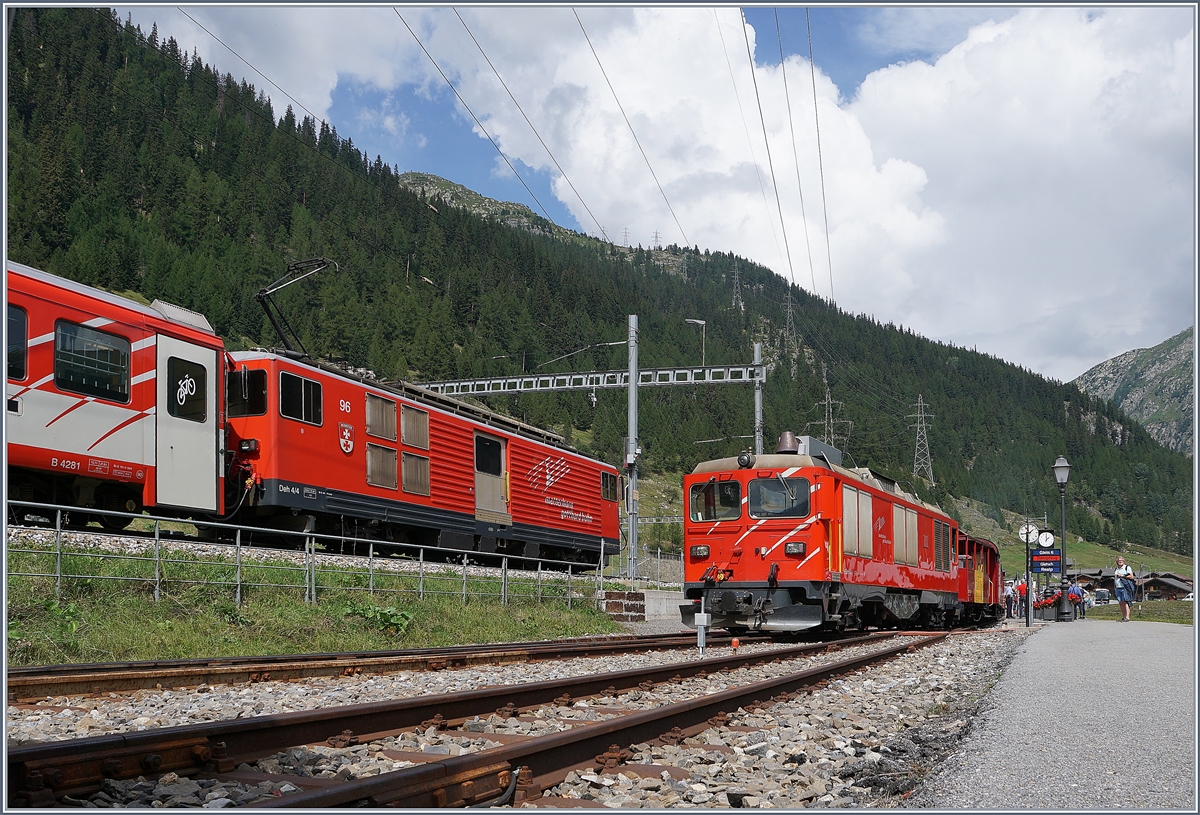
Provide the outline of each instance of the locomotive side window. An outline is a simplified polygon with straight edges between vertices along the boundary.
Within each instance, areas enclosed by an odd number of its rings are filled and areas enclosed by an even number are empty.
[[[254,416],[263,415],[267,412],[267,374],[265,370],[252,370],[244,368],[230,372],[227,376],[227,416],[232,417]]]
[[[476,435],[475,440],[475,468],[477,472],[495,476],[501,476],[503,469],[501,444],[498,440]]]
[[[368,443],[366,447],[367,473],[366,478],[369,485],[394,489],[398,487],[397,450]]]
[[[402,410],[402,425],[401,430],[403,444],[424,449],[429,449],[429,417],[428,412],[403,405]]]
[[[872,529],[872,498],[869,493],[844,486],[843,491],[843,553],[869,558],[873,555]]]
[[[602,471],[601,476],[602,500],[618,501],[618,490],[617,475]]]
[[[27,315],[25,309],[9,304],[7,310],[7,345],[8,369],[7,378],[14,380],[24,380],[27,375],[26,361],[27,357]]]
[[[284,372],[280,373],[280,414],[284,417],[307,423],[318,425],[322,425],[322,387],[320,383]]]
[[[739,519],[741,512],[741,483],[734,481],[716,482],[712,480],[706,483],[692,485],[689,495],[689,506],[691,521],[718,521]]]
[[[187,360],[168,356],[167,367],[167,407],[169,415],[191,421],[202,423],[206,422],[206,371],[203,365]]]
[[[750,516],[754,518],[773,518],[777,517],[796,518],[806,518],[810,510],[810,482],[803,478],[793,478],[785,479],[778,477],[771,479],[759,479],[751,480],[748,487],[749,506]]]
[[[122,403],[130,402],[130,341],[122,337],[64,321],[57,321],[55,328],[55,386],[59,389]]]
[[[911,565],[916,565],[918,560],[917,515],[915,511],[895,504],[893,510],[894,562]]]
[[[396,422],[396,402],[372,394],[366,393],[366,432],[371,435],[388,440],[395,441],[397,437]]]
[[[427,496],[430,495],[430,460],[426,457],[402,453],[402,485],[405,492]]]

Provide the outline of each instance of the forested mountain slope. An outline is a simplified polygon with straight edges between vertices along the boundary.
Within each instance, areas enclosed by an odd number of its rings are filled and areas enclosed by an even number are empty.
[[[1080,389],[1098,398],[1111,400],[1128,415],[1143,424],[1151,435],[1163,445],[1188,456],[1193,455],[1194,329],[1190,327],[1153,348],[1132,350],[1097,365],[1073,381]]]
[[[1110,403],[989,356],[927,340],[901,328],[846,313],[791,285],[797,341],[785,337],[788,283],[769,270],[726,253],[674,247],[662,251],[628,250],[581,235],[504,223],[507,213],[484,217],[407,189],[399,169],[367,156],[326,124],[275,112],[255,87],[179,51],[175,40],[133,30],[106,11],[46,8],[17,10],[8,46],[9,108],[8,240],[11,259],[94,285],[172,301],[203,312],[232,346],[279,344],[252,296],[294,260],[324,255],[339,266],[286,290],[276,298],[312,354],[416,381],[532,371],[619,369],[627,365],[621,345],[594,347],[556,363],[546,362],[582,348],[625,339],[627,314],[640,316],[642,367],[699,364],[701,335],[685,318],[706,319],[707,360],[712,363],[750,363],[754,341],[763,341],[770,368],[764,401],[767,445],[783,430],[832,435],[855,463],[890,474],[935,501],[950,493],[1037,516],[1059,504],[1049,467],[1060,453],[1072,462],[1069,527],[1096,541],[1130,541],[1191,552],[1191,467],[1186,457],[1164,448]],[[710,386],[642,390],[640,431],[647,470],[676,471],[750,445],[753,396],[748,387]],[[565,433],[576,447],[617,462],[626,425],[625,396],[615,393],[523,396],[496,400],[492,406]],[[933,415],[928,435],[937,487],[913,479],[914,413],[919,395]],[[745,305],[732,305],[735,272]],[[827,397],[834,424],[823,427]]]

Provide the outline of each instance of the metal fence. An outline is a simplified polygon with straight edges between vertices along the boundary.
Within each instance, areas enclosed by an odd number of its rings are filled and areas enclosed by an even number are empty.
[[[208,585],[227,587],[240,607],[248,590],[259,588],[296,589],[309,604],[328,591],[363,592],[373,597],[405,596],[411,599],[457,595],[465,605],[473,598],[529,602],[592,603],[603,589],[627,583],[629,588],[669,587],[683,571],[679,557],[658,553],[653,559],[643,556],[638,567],[642,577],[629,576],[629,554],[625,549],[607,554],[608,567],[600,571],[594,565],[548,560],[530,561],[498,554],[450,553],[445,549],[406,544],[400,557],[392,556],[396,548],[375,540],[301,532],[292,532],[205,522],[205,530],[223,530],[232,542],[207,541],[168,532],[164,527],[179,527],[179,519],[87,509],[88,515],[139,521],[151,527],[145,537],[133,537],[96,526],[65,528],[65,523],[75,509],[13,501],[8,503],[9,520],[34,521],[41,525],[12,527],[6,551],[8,577],[53,580],[56,599],[62,595],[64,581],[129,581],[151,590],[157,602],[167,586]],[[270,548],[252,544],[265,534],[293,544],[288,549]],[[349,548],[356,555],[337,554]]]

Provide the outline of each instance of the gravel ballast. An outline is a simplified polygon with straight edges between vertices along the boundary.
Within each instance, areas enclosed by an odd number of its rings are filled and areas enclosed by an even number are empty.
[[[575,774],[548,795],[595,800],[613,808],[710,807],[891,806],[969,731],[972,714],[1026,635],[1019,630],[956,635],[829,684],[793,700],[754,711],[729,711],[729,721],[677,746],[634,745],[632,763],[662,765],[665,778]],[[9,738],[16,742],[69,738],[425,694],[439,693],[696,658],[694,650],[445,671],[221,686],[88,697],[57,697],[31,707],[8,708]],[[289,751],[243,769],[280,774],[272,785],[205,783],[159,777],[110,784],[79,806],[239,806],[266,795],[286,795],[296,790],[288,776],[356,777],[405,767],[396,744]],[[603,717],[604,705],[633,709],[660,705],[789,671],[785,664],[769,664],[597,700],[579,700],[571,709],[551,712],[557,723],[494,718],[468,723],[465,731],[405,735],[402,752],[450,752],[485,746],[488,732],[541,734],[550,728]],[[809,663],[847,657],[849,649],[810,658]]]

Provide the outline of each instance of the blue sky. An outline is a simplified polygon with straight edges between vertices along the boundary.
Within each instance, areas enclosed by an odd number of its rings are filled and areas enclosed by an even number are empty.
[[[747,8],[745,30],[737,7],[577,7],[578,22],[570,7],[463,7],[458,10],[584,199],[573,193],[450,7],[250,6],[120,7],[148,31],[152,21],[189,51],[265,90],[281,115],[291,95],[367,153],[399,168],[436,174],[498,199],[538,206],[482,136],[400,19],[402,15],[507,154],[555,223],[599,235],[590,210],[613,242],[649,245],[655,231],[671,242],[742,254],[841,306],[955,345],[976,348],[1064,381],[1130,348],[1151,347],[1195,322],[1195,55],[1193,7],[858,7],[811,9],[815,89],[804,8],[779,9],[787,82],[783,83],[773,8]],[[214,39],[214,34],[271,80],[261,79]]]

